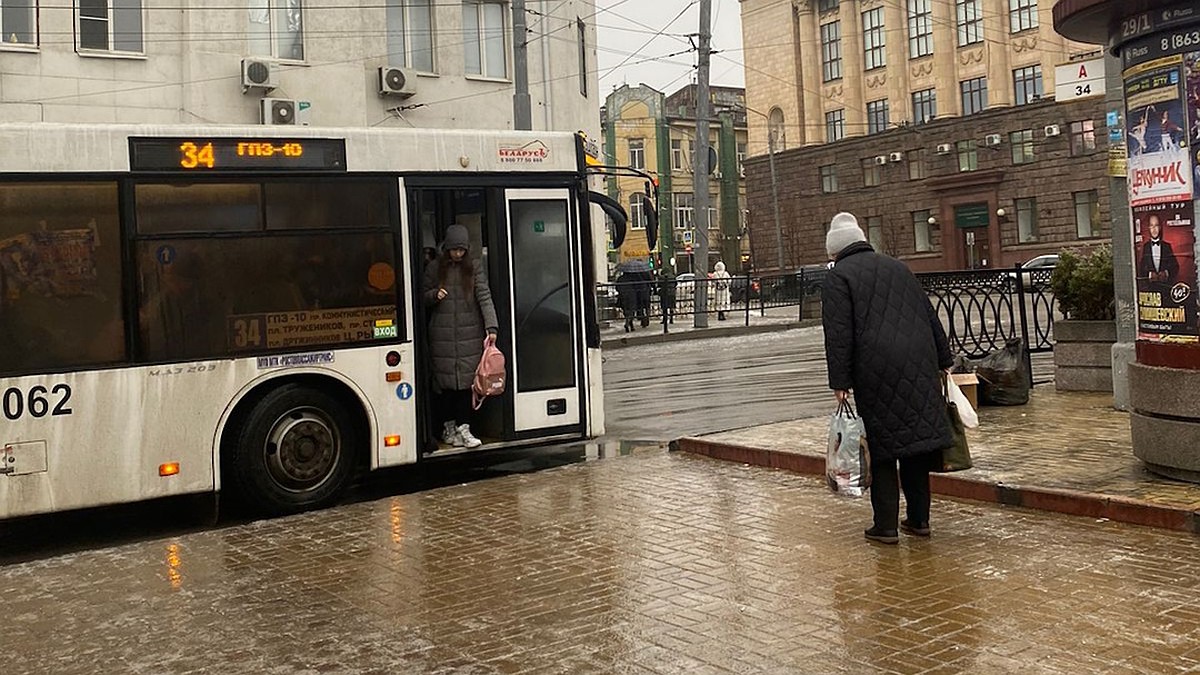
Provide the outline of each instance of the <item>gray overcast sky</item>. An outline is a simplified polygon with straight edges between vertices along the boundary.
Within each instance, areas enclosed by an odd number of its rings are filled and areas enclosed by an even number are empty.
[[[658,57],[689,49],[686,34],[699,32],[699,3],[692,0],[596,0],[597,15],[593,18],[597,25],[601,94],[606,95],[615,87],[625,83],[632,85],[644,83],[669,94],[691,81],[694,76],[695,52],[683,53],[661,61],[636,62],[652,57]],[[744,86],[742,43],[739,0],[713,0],[713,50],[730,50],[722,55],[713,55],[710,80],[713,85]],[[660,30],[666,33],[660,37],[653,34]],[[677,21],[671,22],[682,11]]]

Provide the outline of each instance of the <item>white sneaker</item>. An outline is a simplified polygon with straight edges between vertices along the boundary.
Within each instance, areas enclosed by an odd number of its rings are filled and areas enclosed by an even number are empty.
[[[441,442],[447,445],[458,447],[462,447],[465,441],[459,431],[461,427],[457,427],[454,421],[445,421],[443,431],[441,438]]]
[[[458,425],[456,431],[460,439],[460,444],[468,448],[475,448],[483,444],[479,439],[472,434],[468,424]]]

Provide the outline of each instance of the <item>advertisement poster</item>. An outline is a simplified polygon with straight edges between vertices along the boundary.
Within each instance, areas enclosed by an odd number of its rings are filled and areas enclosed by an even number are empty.
[[[1189,141],[1193,172],[1193,185],[1196,199],[1200,199],[1200,51],[1185,54],[1184,61],[1184,69],[1186,85],[1186,107],[1190,122]]]
[[[1193,175],[1188,147],[1189,137],[1183,97],[1182,55],[1147,62],[1124,72],[1127,110],[1126,114],[1130,202],[1134,206],[1192,199]]]
[[[1191,199],[1181,201],[1139,205],[1132,208],[1135,239],[1135,265],[1138,311],[1138,338],[1166,342],[1200,342],[1200,333],[1197,329],[1197,275],[1195,256],[1194,208]]]

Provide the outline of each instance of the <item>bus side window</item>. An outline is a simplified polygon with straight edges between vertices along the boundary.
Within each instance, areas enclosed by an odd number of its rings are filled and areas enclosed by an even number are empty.
[[[6,373],[116,363],[125,359],[124,323],[122,319],[121,264],[117,186],[113,182],[37,183],[0,183],[0,371]]]

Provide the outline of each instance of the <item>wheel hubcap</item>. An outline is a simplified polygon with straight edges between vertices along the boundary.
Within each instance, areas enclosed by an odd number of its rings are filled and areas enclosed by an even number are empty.
[[[279,417],[273,425],[265,443],[264,452],[268,473],[272,480],[283,489],[293,492],[306,492],[318,488],[330,479],[340,458],[341,448],[340,436],[336,424],[320,410],[309,408],[297,408]]]

